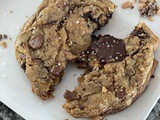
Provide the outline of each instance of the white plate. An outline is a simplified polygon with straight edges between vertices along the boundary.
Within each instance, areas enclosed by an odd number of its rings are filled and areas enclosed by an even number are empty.
[[[65,90],[68,89],[73,90],[77,83],[76,79],[82,72],[74,67],[73,65],[69,65],[70,69],[66,68],[66,73],[63,80],[57,87],[54,93],[56,97],[54,99],[45,101],[45,102],[41,100],[33,94],[30,89],[30,85],[25,75],[22,70],[19,66],[15,58],[14,53],[14,45],[15,39],[19,31],[19,29],[27,19],[26,16],[29,16],[34,13],[34,12],[38,6],[43,0],[0,0],[0,33],[7,33],[12,39],[10,42],[8,39],[8,48],[6,49],[0,47],[0,100],[26,119],[29,120],[63,120],[67,118],[70,120],[76,120],[68,114],[66,112],[62,107],[65,101],[63,97],[62,97]],[[140,18],[136,5],[134,10],[121,10],[120,6],[123,0],[112,0],[119,6],[116,10],[112,19],[107,26],[106,26],[99,32],[104,33],[109,33],[117,37],[124,38],[128,36],[129,34],[138,23],[141,20],[145,21],[148,26],[152,29],[154,33],[160,36],[160,27],[158,27],[160,24],[160,17],[155,17],[154,22],[150,22],[146,19]],[[159,92],[160,90],[160,74],[157,73],[160,72],[160,67],[158,66],[155,74],[156,78],[152,79],[148,88],[145,92],[132,106],[128,108],[123,111],[113,115],[110,115],[106,118],[109,120],[144,120],[148,115],[160,96]],[[156,59],[160,61],[160,46],[156,54]],[[13,13],[10,13],[10,10],[13,10]]]

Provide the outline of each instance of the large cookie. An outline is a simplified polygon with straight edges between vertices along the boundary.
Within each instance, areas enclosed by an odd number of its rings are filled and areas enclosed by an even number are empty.
[[[84,67],[89,66],[85,73],[80,77],[78,78],[79,84],[73,92],[67,90],[64,96],[67,100],[64,107],[68,113],[77,118],[86,117],[90,118],[99,119],[99,117],[94,116],[100,116],[106,114],[114,113],[122,110],[131,105],[139,96],[145,90],[154,71],[158,63],[155,59],[154,53],[157,48],[159,42],[159,38],[142,22],[137,25],[135,29],[130,35],[130,36],[123,40],[118,40],[118,39],[108,35],[102,36],[97,37],[92,43],[90,47],[87,51],[81,53],[77,62]]]
[[[24,70],[27,76],[30,81],[32,87],[32,91],[36,94],[41,98],[45,100],[46,99],[52,97],[52,93],[54,90],[54,86],[59,83],[63,75],[63,70],[66,66],[67,62],[72,60],[76,58],[79,53],[85,50],[90,46],[92,33],[96,30],[105,25],[111,17],[114,10],[116,6],[109,0],[44,0],[42,4],[39,7],[36,13],[25,23],[20,32],[15,43],[15,51],[16,57],[19,63]]]

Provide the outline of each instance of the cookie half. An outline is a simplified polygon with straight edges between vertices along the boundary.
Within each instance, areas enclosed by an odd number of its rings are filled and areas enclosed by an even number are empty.
[[[79,85],[72,92],[67,90],[64,96],[66,100],[64,107],[68,113],[77,118],[98,118],[100,117],[95,117],[120,111],[131,105],[142,93],[146,88],[149,83],[150,77],[152,76],[155,69],[158,63],[155,59],[154,53],[157,48],[159,42],[159,38],[144,24],[146,23],[140,22],[135,28],[133,32],[129,36],[123,40],[119,40],[109,35],[101,36],[97,37],[92,43],[90,47],[87,51],[83,52],[79,58],[83,67],[86,63],[86,66],[89,66],[85,73],[80,77],[78,79]]]
[[[109,0],[44,0],[38,9],[26,23],[25,23],[20,32],[15,43],[15,52],[16,58],[22,68],[25,72],[27,76],[30,81],[32,87],[32,91],[42,99],[46,99],[52,97],[52,93],[54,90],[54,86],[58,84],[61,80],[63,75],[63,70],[66,66],[67,62],[77,58],[77,55],[81,52],[85,50],[90,46],[92,33],[108,22],[112,15],[116,7],[114,3]]]

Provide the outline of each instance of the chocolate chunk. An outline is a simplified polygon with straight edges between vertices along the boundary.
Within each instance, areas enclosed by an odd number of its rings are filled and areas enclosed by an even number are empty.
[[[116,91],[116,97],[121,98],[123,98],[126,94],[125,90],[124,89],[120,89]]]
[[[0,35],[0,39],[1,41],[3,37],[1,33]]]
[[[151,78],[155,78],[155,75],[151,75]]]
[[[109,35],[104,35],[106,36],[99,36],[97,41],[92,42],[91,46],[89,50],[89,52],[96,56],[101,63],[117,62],[119,62],[123,60],[127,55],[126,49],[125,48],[125,44],[123,40],[121,40]]]
[[[31,48],[36,50],[40,48],[42,46],[43,42],[43,36],[40,34],[39,34],[35,36],[29,40],[29,44]]]
[[[74,97],[74,93],[68,90],[66,90],[64,94],[64,98],[71,101],[71,99],[72,101]]]
[[[4,38],[7,39],[8,37],[8,35],[6,34],[4,34]]]
[[[151,37],[141,28],[137,29],[139,30],[134,30],[131,34],[131,35],[139,37],[141,39],[145,39]]]
[[[63,69],[62,65],[55,65],[51,70],[50,72],[57,76],[60,74]]]
[[[21,67],[24,71],[26,68],[26,63],[24,61],[21,65]]]

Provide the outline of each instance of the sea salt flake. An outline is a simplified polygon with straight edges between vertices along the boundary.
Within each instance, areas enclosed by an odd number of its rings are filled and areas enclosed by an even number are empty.
[[[118,60],[118,57],[115,57],[116,60]]]
[[[81,22],[77,21],[76,20],[76,24],[79,24]]]

